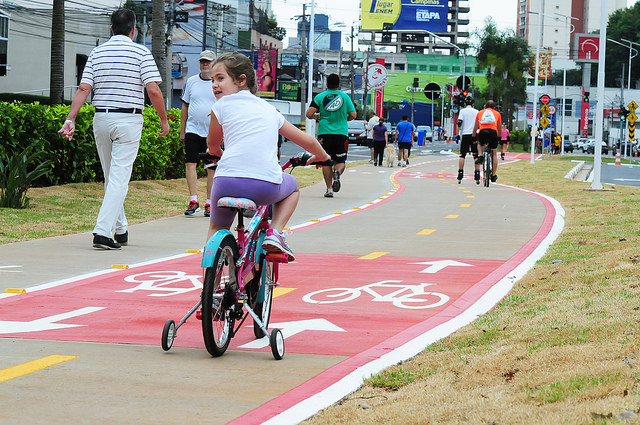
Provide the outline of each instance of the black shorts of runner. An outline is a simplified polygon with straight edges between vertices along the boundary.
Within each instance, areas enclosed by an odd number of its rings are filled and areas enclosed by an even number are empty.
[[[500,145],[508,144],[510,143],[510,139],[509,136],[506,140],[502,140],[502,138],[499,143],[500,143]]]
[[[198,154],[206,152],[207,148],[206,138],[193,133],[186,133],[184,142],[185,148],[185,162],[190,163],[198,163],[200,159]]]
[[[462,135],[461,142],[460,153],[460,157],[465,158],[467,153],[471,153],[474,157],[477,156],[478,152],[477,146],[476,139],[473,135],[469,134],[465,135]]]
[[[498,139],[496,130],[490,129],[481,129],[477,135],[478,143],[483,146],[488,145],[490,149],[496,149],[498,145]]]
[[[411,142],[398,142],[398,148],[401,149],[405,149],[410,150],[411,148]]]
[[[331,158],[334,163],[345,163],[347,158],[348,144],[348,136],[344,135],[334,134],[324,134],[322,135],[318,135],[318,140],[323,147],[325,151],[329,154]]]
[[[374,148],[374,143],[373,139],[367,139],[367,146],[370,148]]]

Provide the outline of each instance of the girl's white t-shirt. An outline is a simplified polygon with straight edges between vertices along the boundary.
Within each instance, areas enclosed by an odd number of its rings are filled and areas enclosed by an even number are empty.
[[[254,95],[249,90],[241,90],[240,92],[223,96],[211,108],[222,128],[224,140],[224,152],[219,162],[214,177],[238,177],[258,179],[278,184],[282,183],[282,171],[277,158],[277,147],[278,133],[284,122],[284,117],[275,107]]]

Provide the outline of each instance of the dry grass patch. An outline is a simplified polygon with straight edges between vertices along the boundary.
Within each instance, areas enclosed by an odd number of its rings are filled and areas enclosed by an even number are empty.
[[[631,417],[640,410],[640,227],[638,220],[640,188],[617,186],[614,191],[585,191],[589,183],[569,181],[563,177],[575,164],[558,158],[548,158],[533,165],[525,161],[499,166],[500,182],[546,194],[559,201],[566,211],[564,231],[536,265],[493,310],[451,336],[426,347],[423,353],[364,382],[362,388],[335,405],[320,412],[304,423],[313,424],[544,424],[623,423],[616,416],[625,412]],[[624,419],[624,423],[640,423],[637,418]]]

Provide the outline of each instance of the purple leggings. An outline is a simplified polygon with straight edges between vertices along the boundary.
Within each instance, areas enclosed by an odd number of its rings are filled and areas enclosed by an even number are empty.
[[[220,227],[227,228],[231,226],[235,217],[236,212],[228,208],[217,207],[217,201],[223,197],[230,197],[247,198],[253,200],[258,206],[273,204],[283,200],[296,191],[298,186],[297,181],[292,175],[283,172],[283,183],[277,184],[257,179],[236,177],[214,177],[214,181],[211,193],[211,222]]]

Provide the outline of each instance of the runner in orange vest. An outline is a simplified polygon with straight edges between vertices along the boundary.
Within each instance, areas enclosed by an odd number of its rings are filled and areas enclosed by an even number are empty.
[[[489,148],[493,150],[492,155],[493,167],[491,181],[496,183],[497,179],[496,171],[498,166],[497,155],[497,149],[498,143],[502,130],[502,119],[500,113],[495,110],[495,102],[492,100],[488,100],[485,104],[485,108],[478,112],[473,132],[474,138],[477,134],[478,148],[478,156],[477,163],[482,164],[482,157],[484,153],[484,145],[488,144]]]

